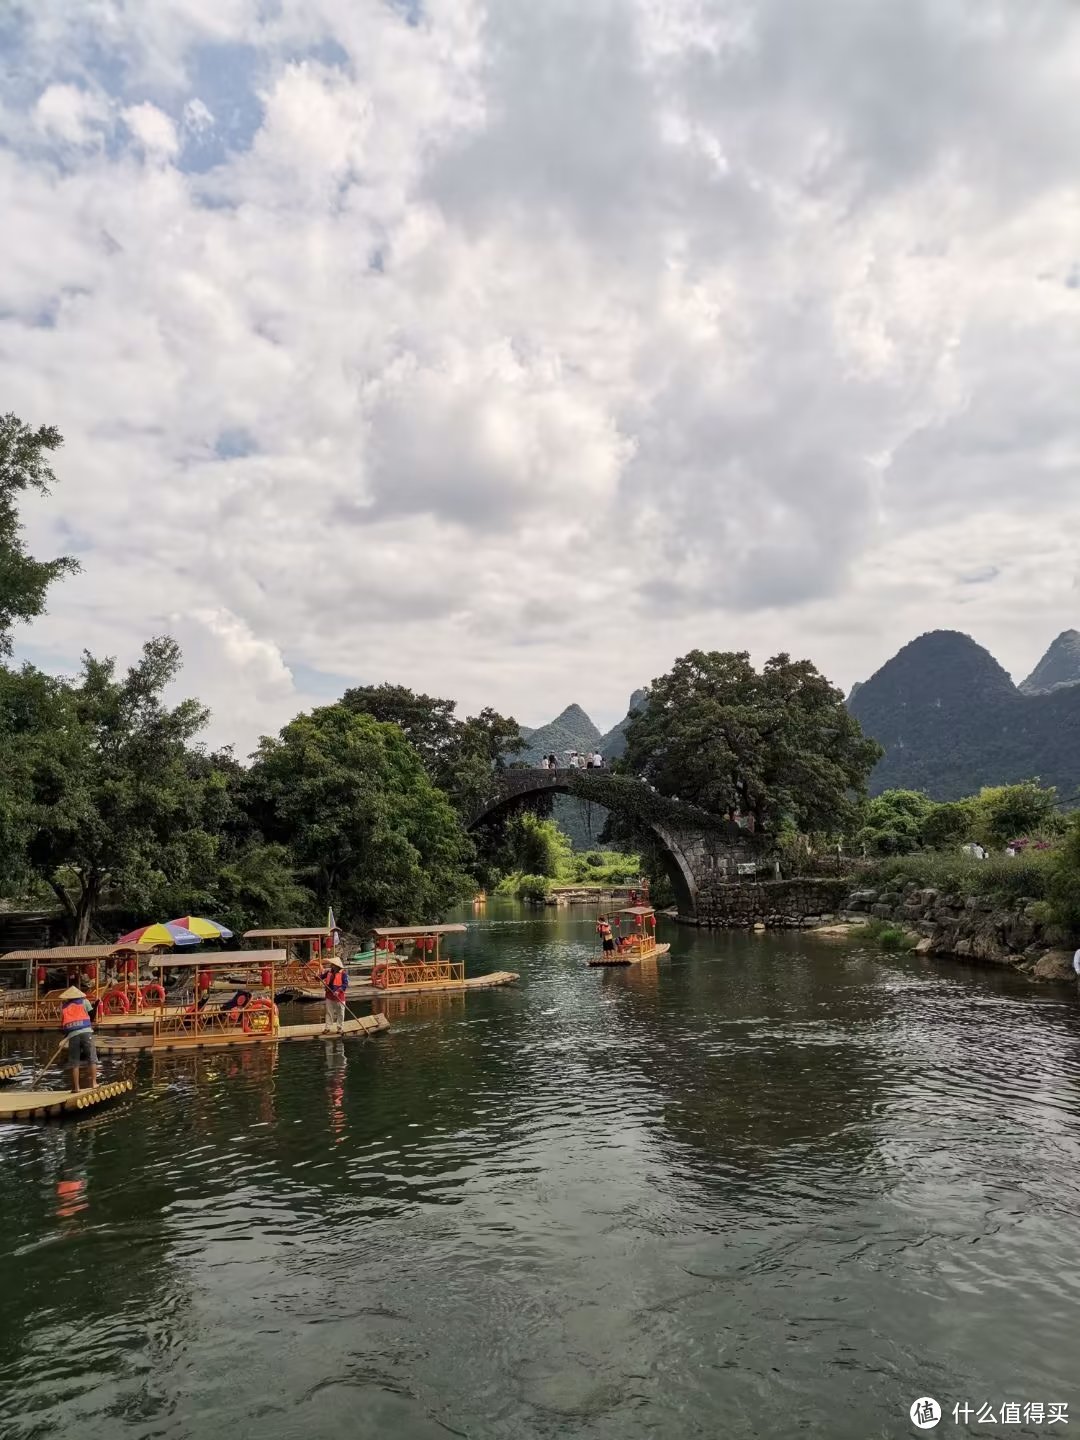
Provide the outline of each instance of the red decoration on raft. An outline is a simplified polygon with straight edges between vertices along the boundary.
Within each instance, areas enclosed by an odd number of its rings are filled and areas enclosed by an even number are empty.
[[[264,988],[269,988],[271,981],[271,970],[268,966],[261,969],[261,983]]]
[[[39,987],[44,985],[46,980],[46,970],[44,966],[39,966],[37,970],[37,983]]]

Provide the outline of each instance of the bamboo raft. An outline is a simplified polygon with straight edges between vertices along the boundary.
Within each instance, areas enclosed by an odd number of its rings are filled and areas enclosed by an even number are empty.
[[[133,1089],[132,1080],[119,1080],[77,1092],[66,1090],[44,1091],[16,1091],[0,1094],[0,1123],[45,1120],[82,1112],[124,1095]]]
[[[351,1004],[368,1000],[408,994],[459,994],[474,990],[499,987],[517,982],[521,978],[517,972],[496,971],[466,979],[396,985],[384,988],[375,986],[369,981],[354,986],[350,984],[347,1003]],[[290,1003],[315,1003],[324,1001],[325,994],[321,986],[318,991],[308,990],[290,993]]]
[[[602,956],[589,959],[587,963],[591,968],[602,968],[625,967],[637,964],[654,959],[670,951],[670,943],[661,943],[643,954],[628,951],[620,952],[604,952]]]
[[[189,1033],[179,1031],[154,1037],[141,1035],[124,1035],[107,1038],[97,1037],[97,1050],[112,1054],[163,1053],[167,1051],[209,1050],[283,1043],[307,1042],[325,1038],[357,1038],[389,1030],[389,1022],[384,1015],[370,1015],[346,1020],[340,1034],[336,1029],[327,1036],[321,1023],[308,1024],[280,1025],[276,1031],[212,1030],[208,1029]]]
[[[0,1065],[0,1082],[4,1082],[13,1079],[22,1074],[24,1068],[20,1063]]]

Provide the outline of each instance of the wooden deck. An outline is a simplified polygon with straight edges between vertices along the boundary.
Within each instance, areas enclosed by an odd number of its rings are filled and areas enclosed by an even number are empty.
[[[69,1090],[35,1091],[11,1091],[0,1094],[0,1123],[15,1121],[39,1121],[83,1112],[130,1092],[134,1086],[130,1080],[118,1080],[77,1092]]]
[[[591,959],[586,963],[593,968],[602,968],[623,967],[649,961],[668,953],[670,949],[670,943],[660,943],[644,955],[629,952],[606,952],[612,955],[610,959],[603,956]]]
[[[197,1034],[178,1032],[157,1036],[139,1034],[107,1038],[97,1037],[98,1051],[111,1054],[163,1053],[169,1051],[211,1050],[282,1043],[315,1041],[323,1038],[340,1038],[337,1031],[326,1037],[321,1023],[281,1025],[277,1032],[245,1032],[239,1028],[234,1031],[203,1031]],[[345,1038],[363,1037],[390,1029],[389,1022],[384,1015],[369,1015],[346,1020],[340,1035]]]
[[[350,985],[346,1001],[350,1005],[373,999],[388,998],[399,995],[436,994],[460,994],[475,990],[508,985],[517,982],[521,976],[515,972],[498,971],[457,981],[426,983],[377,988],[369,982],[358,985]],[[290,992],[290,1004],[321,1003],[325,997],[321,987],[319,991]]]
[[[21,1063],[14,1063],[10,1064],[0,1064],[0,1082],[5,1082],[15,1078],[23,1073],[24,1067]]]

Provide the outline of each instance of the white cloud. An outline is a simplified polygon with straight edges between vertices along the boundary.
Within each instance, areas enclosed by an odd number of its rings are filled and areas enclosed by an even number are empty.
[[[150,102],[144,102],[125,109],[122,113],[123,119],[134,137],[148,155],[168,159],[178,154],[179,146],[175,125],[168,115]]]
[[[809,653],[846,687],[923,628],[968,627],[1015,669],[1027,670],[1055,631],[1076,622],[1076,569],[1063,538],[1075,522],[1075,396],[1080,386],[1078,111],[1080,16],[1066,3],[825,1],[804,14],[779,0],[428,1],[414,22],[381,0],[174,0],[101,12],[113,70],[94,71],[99,48],[79,7],[40,0],[25,35],[26,116],[3,113],[0,374],[6,407],[65,431],[58,494],[28,511],[37,549],[82,551],[84,576],[59,587],[32,640],[59,661],[89,643],[131,657],[146,634],[172,625],[190,652],[184,679],[215,708],[215,736],[247,744],[306,700],[292,676],[300,665],[359,680],[391,678],[540,721],[577,698],[605,722],[617,718],[630,690],[694,644]]]
[[[75,145],[82,145],[98,140],[109,118],[109,105],[101,95],[92,93],[72,84],[51,84],[39,96],[33,108],[34,125],[47,137]]]

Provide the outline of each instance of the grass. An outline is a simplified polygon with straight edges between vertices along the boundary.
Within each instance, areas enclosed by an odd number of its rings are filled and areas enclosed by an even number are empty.
[[[860,934],[877,943],[883,949],[891,951],[908,952],[913,951],[918,943],[918,938],[909,931],[881,920],[873,920],[860,929]]]
[[[1000,855],[982,861],[963,854],[925,853],[882,859],[859,875],[859,885],[871,888],[902,890],[905,884],[912,881],[920,888],[934,888],[944,894],[993,898],[1006,903],[1025,897],[1040,900],[1047,899],[1053,851],[1042,851],[1011,857]]]

